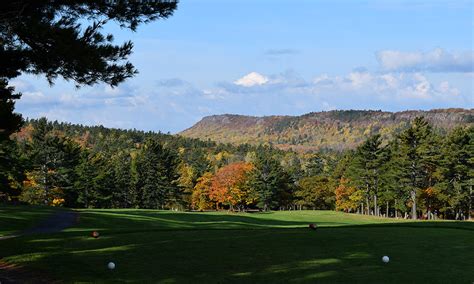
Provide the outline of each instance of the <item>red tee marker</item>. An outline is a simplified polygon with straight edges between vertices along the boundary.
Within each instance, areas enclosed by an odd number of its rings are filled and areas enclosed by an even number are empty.
[[[97,239],[98,237],[99,239],[99,232],[95,231],[92,232],[92,237]]]
[[[311,224],[313,223],[309,224],[309,228],[313,230],[316,230],[317,226],[316,224]]]

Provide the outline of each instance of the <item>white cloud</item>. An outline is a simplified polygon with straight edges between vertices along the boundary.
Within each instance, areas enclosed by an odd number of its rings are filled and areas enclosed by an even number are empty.
[[[441,82],[439,86],[435,86],[426,76],[420,73],[384,73],[380,74],[365,72],[352,72],[342,78],[337,76],[331,77],[325,75],[317,77],[313,80],[313,92],[318,93],[339,93],[348,92],[353,95],[366,96],[371,96],[374,103],[379,99],[403,100],[404,99],[415,99],[427,101],[442,100],[457,100],[460,93],[458,89],[454,88],[446,81]]]
[[[46,96],[43,92],[37,91],[24,91],[26,92],[22,92],[22,96],[20,101],[22,104],[31,105],[43,105],[47,104],[56,103],[59,101],[58,99],[50,96]]]
[[[373,79],[373,76],[369,73],[365,71],[363,72],[351,72],[348,76],[349,80],[350,80],[353,87],[356,88],[360,88],[371,83]]]
[[[241,86],[248,87],[266,84],[269,80],[268,78],[256,72],[252,72],[235,81],[234,84]]]
[[[438,48],[428,52],[405,52],[394,50],[387,50],[381,51],[376,54],[377,59],[382,69],[389,71],[416,72],[420,71],[437,72],[474,72],[474,51],[469,51],[465,52],[451,53],[443,49]]]
[[[458,90],[447,81],[439,82],[432,81],[425,75],[419,72],[373,73],[360,68],[360,71],[353,71],[344,76],[331,76],[324,74],[317,76],[312,80],[306,81],[294,72],[287,72],[275,75],[260,75],[268,80],[262,85],[237,86],[223,83],[213,92],[207,90],[207,95],[218,93],[227,100],[238,93],[242,100],[261,100],[272,101],[277,98],[279,104],[285,104],[296,109],[304,109],[301,97],[306,100],[306,109],[311,112],[314,108],[309,101],[317,101],[318,108],[338,108],[342,105],[354,108],[379,108],[386,105],[386,109],[392,109],[397,106],[403,109],[433,107],[464,107],[469,104],[468,93],[463,97]],[[251,105],[258,105],[254,101]]]
[[[314,111],[337,109],[382,109],[392,111],[410,109],[423,109],[455,107],[473,108],[472,90],[463,88],[462,82],[470,81],[473,76],[440,76],[418,72],[392,72],[376,73],[360,68],[346,74],[338,75],[321,74],[308,81],[293,70],[275,74],[260,74],[243,77],[235,82],[229,81],[220,83],[212,87],[203,88],[181,79],[169,79],[157,81],[151,86],[138,84],[120,85],[118,89],[109,89],[102,85],[78,90],[59,88],[43,88],[39,91],[30,85],[21,82],[16,85],[24,95],[17,103],[17,110],[30,118],[45,116],[51,119],[86,124],[100,124],[110,127],[135,128],[146,130],[156,130],[176,132],[189,127],[206,115],[228,113],[234,113],[252,115],[297,115]]]

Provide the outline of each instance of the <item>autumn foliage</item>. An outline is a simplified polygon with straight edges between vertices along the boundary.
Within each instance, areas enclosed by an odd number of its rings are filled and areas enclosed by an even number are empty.
[[[217,210],[222,205],[227,205],[231,207],[248,204],[251,201],[250,196],[250,189],[247,187],[246,182],[249,172],[253,169],[253,164],[243,162],[233,163],[220,168],[212,179],[209,195],[210,200],[214,202]]]
[[[342,210],[340,211],[350,212],[356,209],[360,202],[361,198],[357,198],[357,191],[355,187],[349,185],[349,180],[345,178],[341,178],[339,185],[335,190],[336,202],[336,210]]]
[[[192,208],[195,209],[200,210],[213,209],[213,204],[209,197],[209,193],[211,189],[213,175],[209,172],[205,172],[201,177],[197,179],[197,182],[192,193]]]

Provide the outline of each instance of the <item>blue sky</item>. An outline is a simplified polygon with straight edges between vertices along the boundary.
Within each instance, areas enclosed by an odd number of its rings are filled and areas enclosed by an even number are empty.
[[[100,124],[110,127],[143,129],[175,133],[185,129],[207,115],[229,113],[252,115],[297,115],[309,112],[336,109],[379,109],[391,111],[456,107],[474,108],[474,1],[416,1],[363,1],[233,0],[182,0],[172,18],[142,26],[134,33],[111,24],[104,31],[114,33],[117,44],[130,39],[135,43],[134,53],[130,58],[141,73],[114,89],[103,85],[75,89],[73,84],[59,80],[51,88],[43,77],[24,75],[11,82],[24,96],[17,104],[17,111],[30,118],[45,116],[50,119],[91,125]]]

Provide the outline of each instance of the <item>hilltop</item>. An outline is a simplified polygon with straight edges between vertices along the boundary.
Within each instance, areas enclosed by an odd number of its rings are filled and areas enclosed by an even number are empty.
[[[393,112],[366,110],[339,110],[319,112],[313,112],[299,116],[266,116],[262,117],[228,114],[207,116],[190,128],[178,133],[186,137],[198,138],[202,140],[212,140],[217,142],[238,144],[245,143],[255,144],[262,143],[271,143],[281,149],[292,149],[300,151],[321,150],[327,149],[336,150],[342,150],[354,148],[370,135],[380,133],[384,139],[389,139],[407,127],[410,121],[419,116],[423,116],[440,132],[444,133],[459,125],[474,125],[474,109],[437,109],[428,111],[413,110],[398,112]]]

